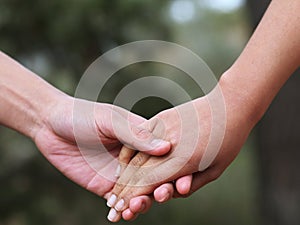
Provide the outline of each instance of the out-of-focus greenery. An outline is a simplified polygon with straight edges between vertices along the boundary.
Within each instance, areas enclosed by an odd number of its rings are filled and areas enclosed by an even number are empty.
[[[0,48],[24,64],[60,89],[72,95],[81,75],[92,61],[106,51],[121,44],[137,40],[154,39],[173,41],[189,48],[202,57],[218,76],[230,66],[241,50],[248,37],[248,28],[245,7],[228,12],[221,12],[210,9],[201,1],[187,1],[193,4],[195,14],[189,21],[179,22],[175,20],[170,12],[176,1],[166,0],[130,0],[126,1],[90,0],[53,0],[49,1],[35,0],[0,0]],[[84,190],[64,177],[43,158],[31,141],[13,131],[0,127],[0,146],[0,225],[35,224],[71,224],[75,225],[88,224],[109,224],[106,219],[107,210],[104,200]],[[254,164],[253,145],[250,139],[238,158],[219,180],[205,187],[189,198],[174,200],[164,205],[155,205],[150,212],[131,224],[211,224],[257,224],[258,216],[256,210],[256,173]],[[143,75],[157,75],[172,79],[184,87],[193,98],[201,96],[201,91],[182,71],[166,66],[153,63],[142,63],[125,68],[117,73],[104,90],[101,101],[111,102],[124,85]],[[156,98],[148,98],[137,103],[134,107],[134,111],[148,118],[163,109],[171,107],[166,101]]]

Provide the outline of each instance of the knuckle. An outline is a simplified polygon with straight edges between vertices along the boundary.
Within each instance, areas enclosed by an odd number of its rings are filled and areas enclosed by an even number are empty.
[[[114,187],[113,192],[115,194],[120,194],[124,187],[123,183],[121,182],[116,182]]]
[[[132,165],[136,166],[140,166],[144,164],[144,163],[148,158],[148,156],[147,155],[142,153],[138,153],[132,160],[132,162],[131,160]]]
[[[128,163],[130,160],[134,152],[133,150],[125,147],[124,146],[119,155],[119,161],[121,162]]]
[[[141,128],[136,127],[138,128],[134,128],[133,131],[136,136],[141,139],[146,139],[150,137],[150,133],[145,129]]]

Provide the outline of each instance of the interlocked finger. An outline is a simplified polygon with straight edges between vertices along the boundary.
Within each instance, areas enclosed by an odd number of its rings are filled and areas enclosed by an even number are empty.
[[[109,213],[108,218],[110,221],[115,222],[119,221],[121,218],[122,211],[128,208],[130,199],[126,199],[118,197],[123,190],[126,186],[131,185],[130,181],[132,177],[141,166],[146,163],[150,156],[141,152],[140,152],[133,157],[135,151],[124,146],[123,147],[119,156],[120,168],[116,170],[116,175],[120,176],[113,189],[111,193],[112,193],[108,200],[107,205],[112,208]]]
[[[119,164],[117,168],[115,176],[118,178],[120,177],[120,176],[124,171],[129,163],[131,159],[134,155],[136,152],[136,151],[125,146],[123,146],[120,152],[118,160],[119,160]]]

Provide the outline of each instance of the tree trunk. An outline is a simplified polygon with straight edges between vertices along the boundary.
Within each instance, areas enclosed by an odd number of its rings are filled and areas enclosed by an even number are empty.
[[[258,144],[258,153],[261,172],[260,181],[260,194],[263,224],[282,225],[300,225],[300,162],[300,108],[300,70],[298,70],[283,87],[278,95],[273,102],[262,120],[257,126]],[[248,0],[248,6],[252,20],[253,28],[256,26],[268,4],[269,0]]]
[[[262,213],[265,224],[284,225],[300,225],[300,178],[299,174],[300,170],[300,117],[299,91],[300,85],[300,69],[296,74],[294,74],[282,89],[263,119],[258,126],[258,138],[261,173],[261,187]]]

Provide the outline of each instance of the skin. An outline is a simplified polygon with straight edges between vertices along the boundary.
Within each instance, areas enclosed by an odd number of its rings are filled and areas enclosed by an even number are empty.
[[[117,159],[123,144],[132,148],[141,150],[154,155],[164,154],[170,150],[170,143],[157,138],[147,130],[143,129],[140,125],[146,120],[119,107],[106,104],[92,102],[73,98],[58,90],[0,51],[0,124],[11,128],[31,138],[45,157],[59,170],[70,179],[86,189],[98,195],[107,199],[117,178],[113,176],[117,166]],[[134,219],[135,214],[143,212],[151,207],[152,199],[148,196],[141,196],[132,199],[127,219]],[[96,151],[109,154],[98,154],[96,160],[100,159],[103,164],[99,164],[97,170],[89,165],[78,147],[78,141],[84,150]],[[78,112],[73,114],[73,107],[75,103],[81,107]],[[74,124],[78,127],[75,141]],[[86,108],[92,108],[93,112],[87,112]],[[89,160],[94,160],[92,155]],[[100,141],[103,146],[99,147]]]
[[[121,213],[129,214],[127,209],[131,199],[136,196],[150,194],[161,184],[180,178],[176,183],[176,188],[185,187],[190,187],[187,196],[191,194],[206,184],[218,178],[228,166],[234,160],[255,124],[259,121],[282,86],[291,75],[300,65],[300,40],[299,36],[300,18],[299,14],[300,8],[300,2],[296,0],[287,1],[281,0],[273,0],[259,25],[241,54],[232,66],[222,76],[219,83],[225,101],[226,111],[226,123],[225,134],[220,151],[215,159],[205,171],[198,171],[199,164],[211,133],[212,118],[219,116],[211,111],[208,103],[210,98],[214,98],[214,90],[206,96],[180,106],[161,112],[148,122],[157,121],[151,129],[157,135],[172,143],[172,152],[162,157],[150,157],[142,153],[135,155],[127,167],[122,173],[112,192],[117,198],[112,210],[116,212],[114,218],[109,217],[112,222],[119,221]],[[198,136],[196,150],[190,147],[188,143],[180,146],[181,135],[187,138],[187,134],[180,134],[181,125],[177,113],[179,108],[189,108],[191,103],[197,110],[201,131]],[[179,178],[189,174],[194,174],[191,186],[188,177]],[[184,155],[192,156],[189,161],[180,161]],[[173,193],[173,187],[168,187],[167,193]],[[164,125],[164,133],[157,132]],[[191,124],[191,131],[196,125]],[[184,166],[179,164],[184,162]]]

